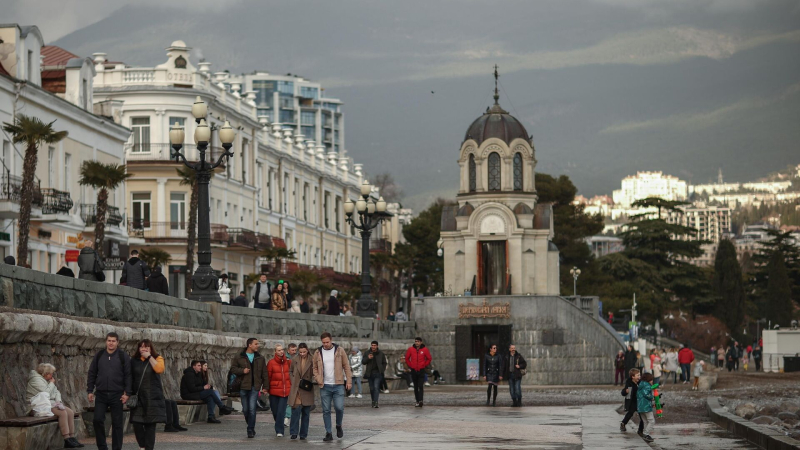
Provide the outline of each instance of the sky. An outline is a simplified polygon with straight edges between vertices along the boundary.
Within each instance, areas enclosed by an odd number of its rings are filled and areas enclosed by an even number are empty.
[[[569,175],[583,195],[610,194],[624,177],[640,170],[661,170],[695,183],[711,181],[722,168],[726,181],[753,180],[800,160],[800,0],[405,0],[398,2],[367,0],[222,1],[88,0],[3,0],[3,21],[38,25],[46,41],[83,56],[104,51],[110,60],[149,67],[165,62],[164,48],[178,38],[193,48],[193,56],[212,62],[212,71],[293,73],[324,84],[326,95],[344,100],[346,149],[371,174],[391,172],[406,194],[405,204],[419,210],[438,196],[453,197],[458,187],[457,155],[468,126],[491,104],[493,64],[500,65],[501,105],[525,125],[536,147],[537,172]]]

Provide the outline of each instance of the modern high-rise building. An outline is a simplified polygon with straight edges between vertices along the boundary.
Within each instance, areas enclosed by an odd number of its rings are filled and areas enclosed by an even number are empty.
[[[656,197],[668,200],[685,200],[687,197],[687,183],[673,176],[658,172],[639,172],[635,175],[629,176],[623,179],[621,183],[621,189],[613,191],[613,203],[619,207],[629,207],[636,201],[651,197]]]

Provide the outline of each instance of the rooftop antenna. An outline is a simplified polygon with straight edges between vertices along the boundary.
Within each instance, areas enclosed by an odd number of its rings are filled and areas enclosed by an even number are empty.
[[[497,105],[499,101],[498,81],[499,75],[498,71],[498,67],[495,63],[494,68],[494,76],[495,80],[494,99],[496,105]]]

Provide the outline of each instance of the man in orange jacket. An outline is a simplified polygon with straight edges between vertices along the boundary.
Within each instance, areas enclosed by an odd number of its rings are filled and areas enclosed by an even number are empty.
[[[411,371],[411,376],[414,387],[415,399],[416,400],[415,407],[423,407],[423,394],[425,370],[430,364],[432,360],[431,354],[424,344],[421,337],[416,337],[414,345],[409,348],[406,352],[405,357],[406,364]]]

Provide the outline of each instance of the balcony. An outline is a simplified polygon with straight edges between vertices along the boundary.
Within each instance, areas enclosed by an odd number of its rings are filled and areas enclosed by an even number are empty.
[[[231,247],[237,247],[255,251],[257,249],[259,241],[257,234],[253,231],[241,228],[229,228],[227,231],[229,236],[228,245]]]
[[[96,204],[81,204],[81,217],[87,226],[94,226],[96,222]],[[123,220],[118,207],[112,206],[108,206],[106,221],[107,225],[119,226]]]
[[[188,222],[155,222],[138,219],[128,220],[128,233],[130,237],[143,239],[148,242],[180,242],[188,240]],[[211,224],[211,243],[225,246],[229,245],[229,237],[226,225],[216,224]]]
[[[74,205],[69,192],[61,191],[50,188],[40,189],[43,200],[42,207],[42,212],[44,215],[51,214],[68,214]]]
[[[392,250],[392,243],[386,239],[370,239],[369,245],[370,253],[387,253],[391,254]]]
[[[146,162],[162,162],[169,161],[176,162],[175,159],[170,157],[173,151],[171,144],[167,143],[135,143],[133,144],[126,144],[124,148],[125,150],[126,161],[139,163]],[[206,151],[206,160],[209,161],[215,160],[226,151],[221,147],[208,147]],[[194,157],[197,148],[196,144],[184,144],[181,150],[182,154]],[[223,162],[222,166],[226,165]]]
[[[19,217],[21,197],[22,195],[22,181],[21,177],[10,175],[9,171],[3,172],[0,189],[0,219],[15,219]],[[33,199],[32,203],[34,208],[41,208],[43,203],[43,197],[40,189],[35,184],[33,195]]]

